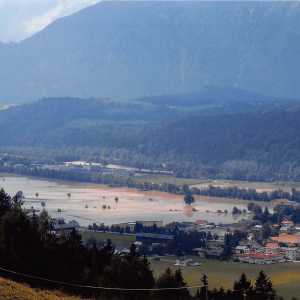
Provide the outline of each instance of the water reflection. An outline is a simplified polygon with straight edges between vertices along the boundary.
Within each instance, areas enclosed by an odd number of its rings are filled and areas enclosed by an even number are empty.
[[[191,206],[186,206],[183,200],[183,196],[170,194],[154,191],[150,191],[144,192],[133,189],[123,188],[111,188],[106,186],[82,183],[58,181],[52,181],[41,179],[14,176],[5,174],[6,181],[1,182],[2,186],[10,195],[14,195],[19,190],[23,191],[25,198],[25,207],[29,209],[32,205],[35,209],[42,209],[41,202],[45,203],[45,207],[53,217],[61,216],[69,220],[76,219],[82,225],[87,225],[94,222],[109,224],[140,220],[163,220],[164,224],[172,222],[189,221],[195,221],[199,219],[203,219],[209,222],[222,223],[229,223],[238,221],[243,218],[251,218],[249,214],[232,215],[231,212],[234,206],[242,210],[247,208],[248,201],[221,198],[203,197],[195,197],[195,203]],[[272,208],[270,203],[264,204],[259,201],[258,205],[267,206],[270,212],[272,212]],[[224,212],[225,208],[229,213],[217,213],[218,209]],[[118,203],[114,200],[118,196]],[[102,205],[107,205],[105,210]],[[71,193],[69,198],[67,193]],[[57,212],[59,208],[62,212]]]
[[[192,217],[196,212],[196,208],[193,206],[185,206],[184,208],[184,212],[187,217]]]

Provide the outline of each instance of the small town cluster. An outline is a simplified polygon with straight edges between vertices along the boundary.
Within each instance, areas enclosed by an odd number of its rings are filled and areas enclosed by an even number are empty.
[[[138,221],[115,224],[109,227],[102,224],[98,227],[95,223],[89,226],[88,229],[80,227],[78,222],[74,221],[65,224],[64,218],[59,218],[53,219],[53,231],[59,235],[62,230],[69,231],[74,228],[80,231],[88,232],[92,234],[97,232],[115,235],[117,234],[131,236],[134,243],[140,253],[149,256],[153,255],[158,256],[175,254],[179,257],[184,257],[177,260],[177,265],[190,266],[196,266],[200,263],[186,256],[186,255],[225,260],[234,263],[268,264],[281,263],[288,261],[296,261],[300,260],[300,228],[291,219],[291,215],[285,215],[283,220],[278,224],[267,224],[269,231],[267,236],[263,236],[264,226],[261,221],[256,220],[250,221],[243,220],[238,223],[219,225],[203,220],[198,220],[194,222],[175,222],[165,225],[160,221]],[[121,243],[116,245],[116,251],[122,256],[126,256],[129,252],[130,244],[125,245]],[[292,205],[292,203],[282,200],[281,202],[276,199],[276,204],[281,203],[282,206]],[[93,240],[85,240],[86,243],[93,243]],[[100,241],[99,246],[103,245],[104,241]],[[277,235],[272,235],[275,231]]]

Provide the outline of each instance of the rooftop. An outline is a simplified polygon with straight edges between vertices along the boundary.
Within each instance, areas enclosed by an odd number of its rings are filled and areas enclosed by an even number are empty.
[[[248,252],[250,253],[236,254],[233,256],[240,257],[247,257],[260,259],[273,258],[283,257],[285,255],[277,254],[266,254],[262,253]]]
[[[277,243],[269,243],[265,246],[269,248],[274,248],[279,247]]]
[[[173,235],[159,234],[143,233],[137,233],[136,236],[137,237],[155,238],[162,239],[168,239],[170,240],[174,238],[174,236]]]
[[[204,220],[197,220],[195,223],[195,224],[200,225],[208,221]]]

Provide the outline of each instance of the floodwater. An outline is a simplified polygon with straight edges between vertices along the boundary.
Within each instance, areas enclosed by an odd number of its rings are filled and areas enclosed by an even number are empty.
[[[108,225],[139,220],[162,220],[166,224],[176,221],[195,221],[199,219],[203,219],[217,224],[222,223],[230,223],[237,222],[243,218],[246,219],[251,218],[251,215],[242,214],[236,215],[231,214],[232,208],[235,206],[242,210],[247,208],[248,201],[199,196],[195,197],[196,202],[190,206],[185,205],[183,201],[183,196],[177,196],[155,191],[149,191],[145,192],[134,189],[122,188],[111,188],[106,186],[87,183],[82,183],[62,181],[6,174],[0,174],[0,188],[4,188],[6,192],[12,196],[18,191],[22,191],[25,197],[23,207],[27,208],[42,209],[41,202],[45,202],[45,209],[49,212],[52,217],[64,217],[67,221],[76,220],[83,226],[94,223],[104,223]],[[271,212],[273,210],[270,203],[257,202],[264,208],[266,205]],[[219,210],[223,211],[227,209],[229,213],[225,214],[215,212]],[[112,208],[102,208],[103,205],[109,206]],[[115,201],[115,197],[118,197],[118,202]],[[197,211],[191,211],[194,207]],[[59,208],[63,212],[57,212]],[[70,197],[66,194],[71,193]]]

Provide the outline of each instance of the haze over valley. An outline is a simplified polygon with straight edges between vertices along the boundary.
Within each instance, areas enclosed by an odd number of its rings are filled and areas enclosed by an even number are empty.
[[[296,1],[121,1],[74,0],[41,2],[31,11],[34,1],[0,3],[0,37],[5,37],[0,47],[0,299],[4,294],[9,299],[30,299],[42,289],[52,289],[47,295],[65,298],[64,292],[80,299],[167,300],[298,300],[300,278],[300,72],[300,3]],[[2,278],[7,277],[28,285],[26,290]],[[15,8],[8,14],[4,13],[6,8]],[[29,286],[36,289],[29,296]],[[29,10],[20,13],[20,6]]]

